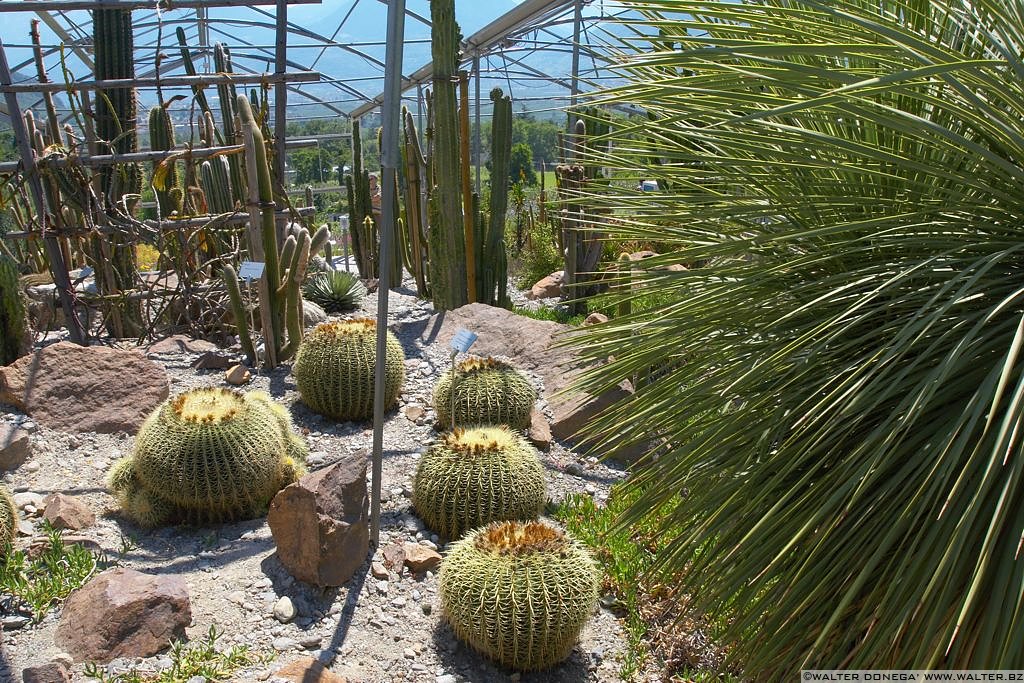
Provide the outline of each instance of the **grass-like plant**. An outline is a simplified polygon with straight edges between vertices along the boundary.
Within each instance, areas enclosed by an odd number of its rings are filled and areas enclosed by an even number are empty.
[[[987,0],[753,0],[737,3],[686,0],[626,2],[641,18],[628,26],[612,65],[626,81],[602,99],[643,108],[645,115],[613,124],[610,151],[591,161],[614,171],[614,179],[590,204],[615,216],[600,227],[613,239],[657,241],[671,251],[649,260],[622,299],[658,292],[668,296],[664,304],[585,330],[573,339],[585,358],[608,362],[588,374],[581,387],[596,394],[658,364],[665,368],[626,402],[605,412],[596,430],[619,443],[658,443],[659,457],[634,478],[644,492],[620,519],[624,529],[670,503],[663,529],[671,543],[656,556],[655,569],[678,571],[682,589],[713,616],[729,608],[732,655],[764,680],[782,680],[805,668],[1024,668],[1024,567],[1020,549],[1024,502],[1024,465],[1020,435],[1024,412],[1024,293],[1019,276],[1024,264],[1020,208],[1024,203],[1024,15],[1019,4]],[[698,265],[682,273],[650,269],[675,262]],[[657,192],[634,191],[640,179],[658,180]]]
[[[197,676],[208,682],[229,681],[239,669],[272,661],[273,656],[252,652],[247,645],[234,646],[226,650],[217,648],[217,641],[223,635],[212,624],[205,637],[188,644],[181,641],[173,642],[167,656],[172,662],[171,666],[157,673],[148,673],[134,668],[125,673],[109,674],[100,666],[93,662],[86,663],[84,673],[86,677],[102,683],[185,683]]]
[[[359,307],[366,293],[366,289],[356,274],[341,270],[327,270],[313,273],[308,277],[303,287],[303,295],[309,300],[321,306],[327,313],[335,313],[353,310]]]
[[[39,622],[52,607],[62,602],[75,590],[83,585],[96,572],[107,564],[102,556],[78,544],[65,545],[62,539],[62,531],[54,528],[49,522],[44,522],[43,529],[46,536],[46,546],[34,559],[25,550],[13,550],[8,546],[0,558],[0,592],[12,595],[21,601],[31,610],[34,621]]]

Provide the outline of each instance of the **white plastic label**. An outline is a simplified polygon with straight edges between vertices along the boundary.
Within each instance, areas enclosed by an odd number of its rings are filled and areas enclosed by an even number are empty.
[[[453,337],[449,345],[451,349],[465,354],[477,339],[478,335],[463,328],[459,328]]]
[[[261,278],[265,269],[265,263],[263,262],[244,261],[240,265],[238,276],[241,280],[251,281],[252,280],[257,280]]]

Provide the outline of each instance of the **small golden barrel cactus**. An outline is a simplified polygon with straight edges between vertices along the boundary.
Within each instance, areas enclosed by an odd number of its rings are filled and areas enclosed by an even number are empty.
[[[17,533],[18,516],[16,507],[13,498],[7,488],[0,484],[0,547],[8,543],[13,543]]]
[[[317,326],[303,341],[298,351],[293,371],[302,400],[316,413],[338,420],[349,421],[370,419],[373,414],[375,360],[376,356],[376,323],[369,318],[325,323]],[[387,334],[385,368],[385,408],[392,406],[397,399],[405,377],[404,352],[394,335],[389,330]]]
[[[471,529],[496,521],[537,519],[546,500],[546,479],[537,451],[522,437],[505,427],[486,427],[455,431],[441,436],[426,452],[420,460],[414,482],[412,501],[416,511],[431,529],[451,539],[458,538]]]
[[[589,552],[576,541],[557,528],[543,521],[525,522],[498,522],[479,529],[452,545],[442,564],[439,579],[439,590],[445,617],[458,637],[486,656],[509,668],[525,671],[549,668],[566,658],[574,646],[584,624],[595,608],[598,594],[599,572]]]
[[[456,365],[454,376],[454,427],[465,427],[476,425],[508,425],[516,430],[529,427],[531,410],[537,397],[536,391],[525,376],[509,364],[490,358],[472,357]],[[442,374],[435,387],[433,402],[438,421],[446,428],[452,427],[453,395],[453,373],[449,371]]]
[[[202,388],[183,393],[162,404],[146,420],[137,436],[133,455],[116,463],[108,475],[108,483],[127,515],[143,526],[151,527],[178,521],[201,524],[253,517],[263,513],[269,502],[280,489],[296,480],[304,473],[305,443],[293,430],[288,412],[263,392],[242,393],[220,388]]]

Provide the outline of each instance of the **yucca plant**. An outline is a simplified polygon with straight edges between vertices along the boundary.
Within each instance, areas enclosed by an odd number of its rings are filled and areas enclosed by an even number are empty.
[[[329,270],[312,273],[307,279],[303,288],[303,294],[306,298],[323,307],[326,312],[333,313],[353,310],[359,307],[366,292],[366,288],[357,276],[345,271]]]
[[[696,606],[714,614],[730,604],[732,654],[754,679],[783,680],[800,668],[1023,668],[1024,636],[1024,460],[1020,440],[1024,406],[1024,291],[1019,274],[1024,271],[1024,59],[1024,4],[991,0],[749,0],[740,2],[650,0],[624,3],[637,12],[612,64],[626,83],[603,94],[604,103],[631,103],[647,115],[614,122],[610,150],[592,161],[617,171],[607,195],[590,200],[615,215],[602,229],[616,239],[660,242],[663,254],[632,273],[632,288],[613,288],[612,299],[625,300],[659,293],[667,303],[586,329],[574,340],[583,356],[602,363],[580,385],[593,394],[641,375],[634,398],[603,412],[593,429],[610,443],[659,443],[659,455],[631,481],[644,493],[619,522],[625,526],[677,499],[665,528],[675,542],[658,557],[659,570],[673,573]],[[634,191],[640,179],[657,179],[659,192]],[[656,270],[674,262],[692,266],[686,271]]]

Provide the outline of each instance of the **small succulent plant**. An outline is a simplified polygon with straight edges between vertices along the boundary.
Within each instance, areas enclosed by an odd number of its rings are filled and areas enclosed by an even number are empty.
[[[306,336],[299,349],[293,371],[302,400],[313,411],[336,420],[363,420],[373,415],[374,373],[376,354],[376,323],[371,318],[322,323]],[[390,330],[387,334],[385,366],[385,406],[390,407],[397,400],[405,375],[405,357],[401,346]]]
[[[412,501],[416,511],[429,527],[448,538],[455,539],[472,529],[494,521],[537,519],[546,500],[546,479],[537,451],[522,437],[505,427],[486,427],[455,431],[442,435],[424,454],[419,463],[414,481]]]
[[[599,575],[595,562],[585,548],[558,528],[544,521],[520,522],[495,522],[479,529],[451,545],[440,571],[439,590],[445,618],[459,638],[488,657],[510,668],[525,671],[549,668],[567,657],[576,643],[582,627],[595,608],[598,595]]]
[[[454,427],[465,427],[477,425],[507,425],[515,429],[524,429],[529,426],[531,410],[537,397],[536,391],[525,376],[509,364],[492,358],[472,357],[456,365],[454,372],[446,372],[441,375],[435,387],[433,402],[438,421],[445,427],[451,427],[454,412]]]
[[[356,275],[346,271],[332,270],[311,273],[303,286],[303,294],[305,298],[321,306],[328,313],[335,313],[353,310],[359,307],[366,292],[366,288]]]
[[[288,412],[263,392],[240,393],[220,388],[203,388],[179,394],[156,409],[146,420],[138,434],[132,456],[117,462],[108,475],[108,483],[127,515],[144,526],[151,527],[178,521],[200,524],[255,517],[262,514],[272,497],[282,488],[302,476],[307,449],[304,441],[294,432]]]

